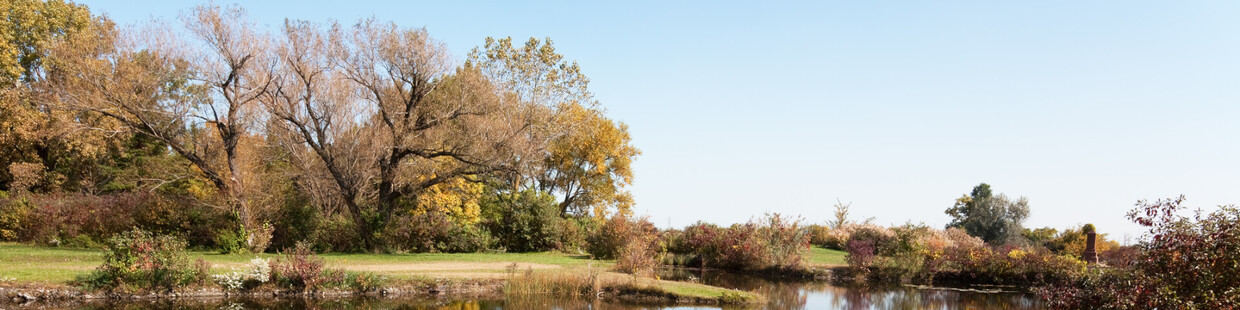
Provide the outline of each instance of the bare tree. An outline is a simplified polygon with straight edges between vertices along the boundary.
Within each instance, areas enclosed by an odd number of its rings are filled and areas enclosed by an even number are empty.
[[[198,6],[182,17],[189,31],[205,44],[205,51],[200,52],[201,62],[194,62],[198,78],[211,89],[210,100],[198,106],[198,111],[190,115],[213,127],[220,140],[227,166],[228,178],[216,184],[222,184],[230,203],[238,213],[240,220],[250,234],[247,238],[247,245],[257,251],[261,251],[254,242],[253,233],[260,233],[261,227],[253,216],[246,198],[242,193],[245,187],[243,176],[244,172],[239,165],[237,143],[250,132],[250,126],[256,116],[258,100],[268,91],[273,79],[271,60],[267,53],[267,38],[254,30],[256,26],[238,6],[223,10],[216,6]]]
[[[848,219],[849,211],[852,203],[844,203],[837,198],[837,204],[833,205],[835,209],[834,214],[835,219],[827,223],[827,226],[833,228],[839,228],[849,223]]]
[[[272,81],[263,37],[253,31],[254,25],[246,20],[244,12],[238,8],[223,10],[212,5],[194,8],[183,18],[190,33],[202,41],[203,50],[196,50],[170,33],[166,24],[156,22],[115,41],[115,45],[101,44],[96,50],[99,54],[83,54],[65,58],[60,68],[75,72],[63,76],[56,88],[67,106],[75,109],[96,112],[117,120],[131,131],[157,138],[190,162],[223,194],[227,205],[236,212],[248,232],[261,232],[243,194],[243,169],[238,164],[238,142],[249,132],[255,106]],[[246,243],[258,252],[264,245],[253,244],[252,238]],[[217,158],[223,156],[222,168]]]
[[[426,188],[458,178],[470,178],[484,174],[517,171],[518,163],[530,149],[526,133],[532,109],[516,100],[500,100],[505,96],[474,68],[460,68],[453,72],[444,46],[429,37],[425,29],[404,29],[365,19],[347,31],[334,24],[328,31],[306,22],[287,22],[280,50],[280,76],[268,103],[272,115],[282,120],[328,171],[352,217],[366,247],[374,247],[373,234],[384,229],[403,199],[416,200],[416,196]],[[377,206],[364,211],[363,204]],[[365,216],[371,212],[377,216],[372,220]]]

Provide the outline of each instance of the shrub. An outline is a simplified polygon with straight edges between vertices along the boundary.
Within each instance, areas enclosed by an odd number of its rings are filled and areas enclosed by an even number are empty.
[[[104,254],[104,262],[92,273],[79,281],[91,289],[113,289],[121,287],[130,287],[142,289],[162,289],[170,291],[180,285],[197,282],[206,277],[201,266],[197,268],[191,268],[184,253],[185,242],[171,236],[155,236],[144,231],[136,229],[108,239]]]
[[[358,273],[356,272],[347,272],[344,276],[345,285],[357,293],[366,293],[378,291],[386,282],[387,278],[373,273],[365,272]]]
[[[592,230],[592,226],[598,222],[592,218],[587,217],[585,218],[574,218],[562,219],[558,221],[559,225],[558,231],[559,239],[558,249],[562,251],[576,253],[584,253],[588,245],[588,239]]]
[[[19,233],[23,232],[25,226],[29,226],[28,219],[33,210],[33,208],[26,199],[22,198],[10,199],[4,192],[0,192],[0,241],[14,241],[18,240]]]
[[[488,196],[480,205],[486,219],[483,224],[495,235],[499,245],[509,251],[516,252],[547,251],[567,248],[563,242],[561,229],[566,227],[558,205],[553,196],[544,192],[530,190],[514,193],[499,193]]]
[[[52,245],[61,245],[67,240],[76,240],[75,244],[65,244],[75,246],[101,244],[109,237],[126,231],[136,226],[133,215],[148,198],[146,194],[130,193],[96,196],[92,195],[55,193],[44,195],[32,195],[28,197],[31,204],[35,206],[34,211],[28,218],[29,222],[20,240]]]
[[[735,224],[727,228],[721,228],[711,225],[700,225],[692,226],[686,229],[690,236],[689,243],[695,254],[701,257],[703,266],[728,269],[743,270],[760,270],[766,267],[762,241],[757,235],[758,224],[752,222],[741,224]]]
[[[314,248],[324,252],[350,252],[358,250],[362,247],[360,243],[361,238],[358,234],[353,221],[348,216],[341,214],[337,214],[324,219],[319,229],[314,235]],[[392,226],[402,226],[400,225],[389,225]]]
[[[325,220],[317,207],[307,202],[296,201],[282,204],[276,212],[273,221],[273,228],[271,247],[278,249],[294,247],[299,242],[313,242],[316,235]]]
[[[616,270],[636,275],[653,275],[655,269],[661,262],[666,251],[664,245],[659,238],[656,231],[652,229],[638,229],[633,231],[634,235],[631,236],[625,246],[622,247],[617,254]]]
[[[426,212],[399,220],[395,225],[391,225],[384,237],[390,248],[397,251],[422,252],[479,252],[491,248],[495,242],[491,235],[486,229],[471,225],[455,223],[447,214],[441,212]]]
[[[1147,306],[1149,301],[1142,296],[1149,296],[1148,288],[1132,284],[1146,280],[1130,270],[1119,268],[1092,268],[1082,276],[1065,283],[1038,287],[1033,291],[1047,301],[1047,306],[1053,309],[1155,309]],[[1174,310],[1180,307],[1167,307]],[[1183,307],[1187,309],[1194,307]]]
[[[799,221],[791,221],[779,215],[767,215],[762,221],[752,221],[742,224],[736,224],[726,228],[721,228],[712,224],[699,223],[688,227],[684,230],[681,243],[673,247],[681,254],[691,253],[697,255],[704,267],[710,267],[737,270],[800,269],[808,252],[810,239],[809,232],[799,226]]]
[[[270,260],[259,258],[254,258],[244,267],[240,269],[235,269],[230,273],[219,275],[214,275],[215,282],[226,289],[233,290],[248,290],[269,281],[272,270]]]
[[[850,234],[847,244],[858,242],[868,242],[875,250],[875,255],[884,255],[889,256],[894,255],[897,251],[897,238],[895,232],[890,229],[882,227],[867,227],[859,227]]]
[[[815,243],[821,246],[831,249],[846,250],[846,245],[852,234],[859,230],[863,229],[876,231],[884,235],[892,234],[888,228],[880,226],[868,222],[860,224],[846,224],[826,230],[825,235],[821,236],[821,243]]]
[[[327,281],[323,275],[325,262],[314,253],[307,244],[302,243],[291,249],[287,249],[284,256],[271,263],[273,277],[279,286],[299,292],[315,292]]]
[[[856,239],[854,240],[850,240],[847,245],[847,253],[846,260],[850,266],[859,269],[868,269],[870,266],[875,256],[876,248],[873,241],[862,239]]]
[[[1126,268],[1136,263],[1140,256],[1140,248],[1136,246],[1119,246],[1106,251],[1104,251],[1099,253],[1099,261],[1111,267]]]
[[[810,235],[811,244],[820,246],[828,248],[833,248],[827,245],[832,243],[830,239],[832,230],[831,228],[827,226],[814,224],[807,226],[807,230],[809,231]]]
[[[631,242],[635,237],[657,236],[658,231],[650,221],[646,218],[635,220],[625,215],[617,214],[606,220],[588,239],[588,253],[596,258],[605,259],[614,259],[619,257],[621,250]]]
[[[245,233],[244,229],[239,229],[235,228],[229,229],[224,229],[216,232],[214,239],[220,254],[242,253],[246,250]]]
[[[212,265],[204,259],[200,258],[196,259],[193,267],[194,271],[191,278],[191,282],[203,285],[207,284],[210,279],[211,273],[211,269]]]
[[[613,259],[617,257],[621,248],[628,243],[629,234],[632,230],[633,225],[627,217],[620,215],[615,215],[605,221],[588,239],[588,246],[587,250],[589,254],[598,259]]]
[[[781,268],[801,268],[807,257],[810,244],[810,237],[809,232],[801,227],[799,218],[795,220],[776,214],[765,216],[764,222],[759,228],[759,237],[763,239],[768,260],[768,264]]]

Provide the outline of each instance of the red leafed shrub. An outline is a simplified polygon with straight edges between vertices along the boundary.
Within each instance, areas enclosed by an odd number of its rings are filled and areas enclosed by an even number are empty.
[[[299,243],[295,248],[286,250],[285,256],[271,263],[273,277],[278,285],[298,292],[312,292],[317,291],[319,287],[329,280],[324,275],[324,260],[318,257],[314,251],[307,244]]]
[[[93,195],[56,193],[44,195],[32,195],[27,198],[30,204],[34,207],[28,219],[30,223],[20,235],[21,240],[54,245],[92,246],[111,236],[128,230],[136,225],[133,214],[149,199],[149,195],[138,193],[125,193],[97,196]]]
[[[846,244],[848,254],[847,254],[846,259],[849,265],[855,268],[868,268],[875,257],[876,248],[873,241],[869,240],[855,239]]]
[[[146,192],[128,192],[99,195],[59,192],[46,194],[26,194],[9,198],[0,198],[0,233],[0,238],[58,246],[83,247],[100,247],[110,237],[136,227],[158,235],[170,234],[186,240],[190,246],[210,247],[214,245],[213,232],[229,225],[221,211],[205,206],[177,201],[170,195],[153,194]],[[16,225],[3,225],[10,222]]]
[[[1126,268],[1134,264],[1138,259],[1141,252],[1140,248],[1136,246],[1119,246],[1106,251],[1099,252],[1099,260],[1107,265],[1111,267]]]
[[[676,251],[683,251],[698,255],[704,267],[740,270],[791,269],[802,269],[809,250],[810,236],[808,230],[800,226],[800,221],[794,221],[776,214],[767,216],[763,220],[733,225],[727,228],[722,228],[712,224],[698,223],[686,228],[680,238],[684,244],[675,246]]]

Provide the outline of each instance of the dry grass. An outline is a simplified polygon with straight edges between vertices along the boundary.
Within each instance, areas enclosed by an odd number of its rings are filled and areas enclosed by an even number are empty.
[[[510,268],[510,277],[504,287],[505,296],[551,296],[563,298],[583,298],[588,299],[608,297],[615,298],[685,303],[750,304],[764,301],[763,297],[755,293],[732,290],[694,283],[668,281],[613,272],[607,272],[589,265],[585,270],[571,271],[537,271],[529,269]]]

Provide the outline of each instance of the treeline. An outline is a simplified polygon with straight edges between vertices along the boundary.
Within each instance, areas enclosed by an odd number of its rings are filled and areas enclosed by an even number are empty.
[[[186,239],[191,247],[257,252],[305,243],[320,251],[528,251],[584,248],[586,235],[608,215],[627,216],[633,202],[625,187],[633,181],[629,163],[638,155],[624,124],[607,118],[580,68],[557,53],[549,38],[514,45],[511,39],[487,39],[460,64],[425,30],[368,19],[351,24],[289,20],[275,31],[263,31],[241,9],[202,6],[186,10],[177,22],[157,21],[123,28],[81,5],[60,1],[16,0],[0,9],[3,52],[0,56],[0,156],[0,240],[89,247],[133,227]]]

